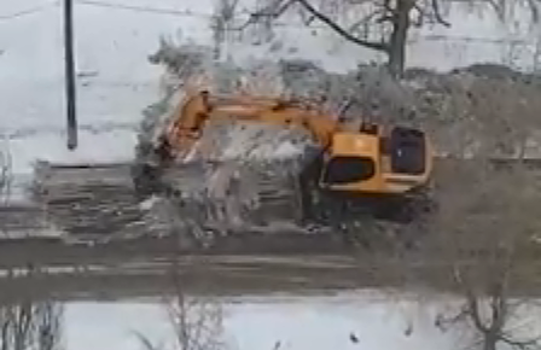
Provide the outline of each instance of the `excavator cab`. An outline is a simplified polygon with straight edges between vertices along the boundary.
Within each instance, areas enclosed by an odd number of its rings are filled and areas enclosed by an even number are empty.
[[[398,126],[385,130],[379,125],[363,123],[358,132],[350,131],[342,131],[334,134],[320,177],[320,186],[328,190],[367,194],[399,194],[408,192],[425,184],[428,180],[432,167],[432,157],[430,144],[424,132],[420,130]]]

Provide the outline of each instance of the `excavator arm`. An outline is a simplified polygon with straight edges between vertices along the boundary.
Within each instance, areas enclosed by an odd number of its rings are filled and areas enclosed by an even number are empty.
[[[326,115],[321,115],[306,106],[290,101],[285,101],[261,98],[249,98],[211,95],[206,91],[188,97],[179,107],[173,122],[167,131],[166,139],[174,152],[183,154],[191,149],[196,141],[200,138],[205,125],[209,120],[228,119],[279,125],[285,127],[300,127],[309,132],[323,149],[327,149],[332,142],[332,135],[339,130],[339,124]]]

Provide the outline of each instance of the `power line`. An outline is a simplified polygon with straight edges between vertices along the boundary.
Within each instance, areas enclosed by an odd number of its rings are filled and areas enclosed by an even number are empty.
[[[124,10],[141,13],[151,13],[163,15],[178,16],[185,17],[200,18],[210,20],[219,17],[219,15],[194,12],[185,10],[165,9],[143,6],[138,6],[115,3],[109,3],[98,0],[76,0],[77,4],[116,9],[120,10]],[[272,23],[274,27],[285,27],[300,28],[303,26],[281,22]],[[311,26],[312,29],[325,28],[325,26]]]
[[[48,9],[49,8],[53,6],[57,6],[59,5],[59,1],[57,0],[56,1],[50,2],[41,6],[39,6],[24,10],[10,14],[6,15],[0,15],[0,21],[8,21],[13,19],[17,19],[28,15],[38,13]]]
[[[190,11],[182,10],[169,9],[165,9],[143,6],[129,5],[117,3],[109,3],[97,0],[77,0],[76,3],[86,5],[108,8],[138,12],[150,13],[170,15],[177,16],[198,17],[203,18],[211,18],[215,16],[209,14],[199,13],[195,13]]]
[[[108,3],[97,0],[76,0],[77,4],[87,5],[99,7],[110,8],[121,10],[124,10],[142,13],[151,13],[165,15],[186,17],[199,18],[210,20],[219,17],[219,15],[193,12],[192,11],[168,9],[164,9],[142,6],[137,6],[115,3]],[[272,24],[275,27],[307,28],[307,26],[302,26],[279,21]],[[327,26],[319,25],[313,25],[308,28],[315,29],[323,29]]]
[[[424,34],[425,35],[419,35],[415,38],[411,38],[408,42],[414,43],[422,40],[427,41],[439,42],[444,41],[449,42],[478,43],[500,45],[520,45],[524,46],[531,45],[535,45],[535,41],[521,38],[493,38],[473,37],[453,35]]]

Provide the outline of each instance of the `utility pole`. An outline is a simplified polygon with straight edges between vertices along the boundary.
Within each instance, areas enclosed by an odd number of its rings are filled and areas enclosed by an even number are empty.
[[[74,150],[78,144],[78,135],[76,101],[76,85],[75,76],[74,55],[73,32],[73,4],[72,0],[64,0],[64,32],[65,66],[65,92],[66,104],[67,126],[67,146],[69,150]]]

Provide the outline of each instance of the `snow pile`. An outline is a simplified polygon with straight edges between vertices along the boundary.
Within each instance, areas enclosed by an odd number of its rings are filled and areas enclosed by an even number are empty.
[[[139,143],[149,142],[154,143],[159,133],[171,119],[176,108],[187,92],[208,89],[214,93],[229,93],[233,92],[264,96],[281,96],[285,85],[281,78],[280,66],[266,62],[253,62],[242,69],[229,62],[214,62],[212,49],[193,45],[175,47],[163,41],[161,47],[151,58],[152,63],[163,65],[167,69],[162,82],[164,98],[145,109],[139,137]],[[204,132],[196,151],[199,155],[204,154],[210,159],[239,159],[246,157],[250,160],[292,156],[297,157],[311,141],[310,136],[300,130],[285,130],[271,126],[230,123],[218,123],[209,126]]]
[[[287,87],[286,92],[291,91],[293,95],[304,94],[322,102],[324,108],[336,114],[342,114],[348,121],[371,120],[385,124],[399,124],[425,128],[431,135],[440,153],[460,155],[467,154],[480,154],[515,155],[524,145],[526,154],[539,157],[539,136],[537,131],[541,126],[538,116],[541,111],[541,101],[538,97],[541,92],[541,78],[536,75],[520,73],[499,65],[480,64],[446,73],[441,73],[420,69],[409,69],[401,81],[394,80],[380,66],[359,66],[358,70],[345,74],[328,73],[311,63],[298,61],[294,63],[280,62],[283,67],[294,67],[294,69],[284,69],[282,75]]]
[[[539,157],[540,155],[535,148],[528,150],[529,144],[538,140],[537,130],[541,127],[538,116],[541,110],[541,102],[538,97],[541,92],[541,81],[538,77],[525,75],[489,65],[485,66],[475,66],[443,75],[431,74],[416,80],[418,86],[412,89],[414,98],[411,112],[417,120],[431,131],[440,149],[449,153],[463,155],[497,155],[512,156],[523,151],[530,156]]]
[[[188,165],[170,169],[163,176],[162,180],[177,191],[176,196],[171,196],[166,200],[161,199],[149,201],[143,210],[147,211],[153,227],[162,227],[158,231],[164,231],[170,228],[199,238],[205,230],[220,234],[243,231],[249,228],[253,230],[283,222],[293,223],[290,219],[295,217],[295,188],[293,180],[289,175],[293,167],[286,165],[281,166],[275,163],[267,167],[262,164],[242,163],[231,161],[223,161],[216,163],[205,161],[191,161]]]
[[[345,84],[341,79],[327,74],[318,67],[305,61],[248,61],[241,67],[231,62],[221,62],[213,61],[213,52],[211,48],[188,45],[176,47],[164,41],[157,53],[151,56],[151,62],[165,66],[166,71],[163,82],[164,99],[146,109],[139,141],[150,140],[155,141],[157,134],[170,119],[175,108],[189,90],[208,89],[215,93],[243,93],[254,96],[297,98],[308,99],[326,106],[337,108],[344,103],[348,96],[354,93],[350,84]],[[287,130],[277,127],[244,123],[213,123],[206,128],[195,153],[212,159],[258,161],[273,159],[297,158],[307,150],[316,147],[311,138],[304,130]],[[326,99],[330,89],[337,98]]]
[[[181,224],[194,232],[199,230],[197,223],[205,222],[222,230],[246,225],[248,220],[253,227],[254,214],[261,206],[261,193],[271,193],[279,199],[273,201],[273,205],[287,212],[290,208],[293,183],[290,174],[298,172],[307,155],[312,155],[311,151],[317,148],[307,131],[249,122],[213,121],[206,128],[190,154],[184,158],[189,168],[180,165],[163,176],[163,180],[178,191],[177,204],[181,204],[183,220]],[[278,97],[284,95],[284,83],[280,66],[269,62],[252,62],[241,68],[229,62],[212,62],[212,51],[196,46],[183,46],[174,48],[170,45],[162,42],[162,47],[152,58],[152,62],[166,66],[163,84],[164,99],[146,109],[139,138],[140,144],[155,142],[157,135],[169,121],[175,108],[189,90],[208,89],[215,93],[245,93],[251,95]],[[168,220],[167,210],[162,210],[161,220]]]

